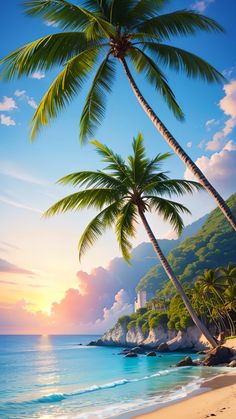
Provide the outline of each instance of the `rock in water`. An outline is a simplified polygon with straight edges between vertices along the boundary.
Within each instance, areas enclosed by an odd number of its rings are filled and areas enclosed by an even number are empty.
[[[139,346],[133,348],[129,351],[137,354],[143,354],[145,353],[145,349]]]
[[[152,357],[156,357],[156,352],[152,351],[148,353],[147,352],[147,356]]]
[[[133,352],[129,352],[124,356],[127,357],[137,357],[139,356],[135,353]]]
[[[235,368],[236,366],[236,360],[231,361],[228,365],[228,367],[232,367]]]
[[[232,353],[230,349],[226,347],[222,346],[217,346],[219,347],[215,348],[208,352],[208,356],[203,360],[203,365],[208,366],[212,366],[227,363],[229,362],[232,356]]]
[[[187,356],[184,358],[176,364],[176,367],[188,366],[192,366],[193,364],[192,358],[188,356]]]
[[[169,348],[167,343],[162,343],[157,347],[157,351],[160,352],[169,352]]]

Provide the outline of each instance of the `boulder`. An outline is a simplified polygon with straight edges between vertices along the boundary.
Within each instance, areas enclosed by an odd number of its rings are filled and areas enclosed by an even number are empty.
[[[231,361],[228,365],[228,367],[230,367],[235,368],[236,366],[236,360]]]
[[[146,352],[145,349],[139,346],[138,346],[136,347],[135,347],[129,350],[131,351],[128,352],[132,352],[138,354],[144,354]]]
[[[92,341],[88,343],[87,346],[96,346],[96,341]]]
[[[137,357],[139,356],[135,353],[133,352],[129,352],[124,356],[127,357]]]
[[[185,357],[180,361],[176,364],[176,367],[191,366],[193,366],[193,362],[191,357],[187,356]]]
[[[169,352],[169,348],[167,343],[162,343],[157,347],[157,351],[160,352]]]
[[[150,352],[149,353],[148,351],[147,356],[152,357],[156,357],[156,352],[152,351]]]
[[[230,362],[231,356],[232,358],[232,353],[230,349],[226,347],[222,346],[219,346],[213,349],[208,352],[208,356],[205,358],[203,360],[202,364],[206,366],[212,366],[226,363]]]

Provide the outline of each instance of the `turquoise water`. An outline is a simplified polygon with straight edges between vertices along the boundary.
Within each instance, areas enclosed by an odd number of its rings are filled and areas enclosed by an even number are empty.
[[[221,368],[192,367],[176,368],[171,366],[180,360],[186,354],[180,353],[164,354],[160,357],[152,357],[140,356],[136,358],[128,358],[118,355],[120,348],[102,347],[86,347],[87,342],[99,338],[95,336],[0,336],[0,419],[20,419],[25,418],[56,419],[101,419],[116,417],[120,414],[127,414],[135,410],[182,397],[199,387],[199,383],[205,378],[219,374]],[[191,355],[194,359],[199,356]]]

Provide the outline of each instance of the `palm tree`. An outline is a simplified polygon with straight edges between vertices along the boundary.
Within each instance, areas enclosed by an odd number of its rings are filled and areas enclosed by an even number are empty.
[[[210,83],[222,81],[224,77],[205,60],[185,50],[166,44],[173,36],[187,36],[195,34],[196,30],[209,31],[223,31],[222,27],[210,18],[190,10],[179,10],[171,13],[159,14],[169,0],[84,0],[81,6],[62,0],[26,0],[24,4],[27,15],[38,16],[47,21],[51,21],[66,31],[46,36],[30,43],[13,52],[0,62],[3,66],[2,77],[7,79],[28,75],[37,70],[48,70],[55,66],[63,66],[62,70],[55,79],[42,99],[36,110],[32,120],[31,140],[35,137],[36,133],[62,110],[80,90],[90,73],[95,69],[95,74],[82,113],[80,124],[80,135],[81,141],[93,134],[94,130],[101,121],[105,113],[105,96],[111,89],[115,74],[115,63],[121,64],[137,99],[146,113],[169,145],[213,198],[231,225],[236,231],[236,222],[232,213],[227,204],[165,126],[143,96],[131,73],[129,63],[131,63],[136,71],[144,74],[149,83],[161,94],[176,117],[183,120],[183,114],[168,83],[167,78],[159,66],[165,66],[176,71],[183,71],[190,77],[199,77]]]
[[[183,221],[179,213],[189,213],[188,209],[180,203],[167,199],[165,195],[169,196],[173,194],[182,195],[186,192],[190,193],[201,188],[198,183],[184,180],[169,179],[166,172],[160,171],[160,164],[169,157],[169,153],[159,154],[153,159],[148,159],[145,154],[142,135],[140,133],[133,142],[133,155],[128,157],[127,163],[118,155],[113,153],[109,148],[97,141],[92,142],[107,165],[103,171],[84,171],[71,174],[62,178],[59,183],[85,187],[84,189],[62,199],[46,211],[45,216],[51,216],[66,211],[86,209],[92,207],[99,211],[95,218],[88,224],[79,241],[79,257],[81,258],[84,253],[106,229],[114,225],[119,246],[126,261],[130,262],[130,253],[132,246],[129,238],[134,238],[136,231],[135,226],[140,218],[156,253],[165,271],[180,295],[194,322],[204,335],[212,346],[216,346],[216,343],[206,328],[200,321],[191,306],[190,302],[161,249],[148,223],[145,213],[152,210],[159,213],[165,221],[169,221],[173,228],[180,234],[183,227]]]
[[[220,269],[208,269],[210,270],[205,270],[203,275],[198,278],[197,283],[202,292],[202,293],[206,300],[210,301],[212,304],[212,308],[221,318],[223,313],[228,321],[231,331],[231,335],[233,335],[235,330],[233,321],[225,305],[224,291],[226,291],[227,287],[224,278],[221,274]]]

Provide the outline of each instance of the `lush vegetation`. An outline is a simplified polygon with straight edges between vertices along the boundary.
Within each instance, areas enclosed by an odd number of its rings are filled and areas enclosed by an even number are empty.
[[[179,277],[182,282],[193,284],[199,275],[206,269],[213,269],[219,266],[225,266],[229,263],[235,263],[236,259],[236,238],[234,233],[222,214],[219,209],[214,209],[208,218],[197,234],[190,238],[188,238],[170,252],[167,258],[173,270]],[[161,266],[153,266],[140,281],[136,289],[137,291],[146,290],[153,293],[163,288],[162,295],[171,295],[174,291],[173,287],[169,281],[167,283],[167,276]],[[234,194],[226,201],[236,216],[236,194]],[[166,282],[164,289],[162,285]]]
[[[201,275],[197,279],[193,287],[186,286],[186,291],[191,303],[198,315],[205,324],[210,325],[215,325],[217,334],[223,332],[233,336],[235,334],[236,318],[236,265],[228,265],[228,267],[207,270]],[[149,301],[146,307],[141,309],[129,316],[124,316],[118,320],[120,324],[125,323],[129,330],[137,326],[141,328],[142,332],[146,334],[152,329],[161,326],[170,330],[186,330],[188,326],[193,325],[192,320],[180,296],[176,294],[169,298],[164,298],[161,292],[157,292],[156,296]]]

